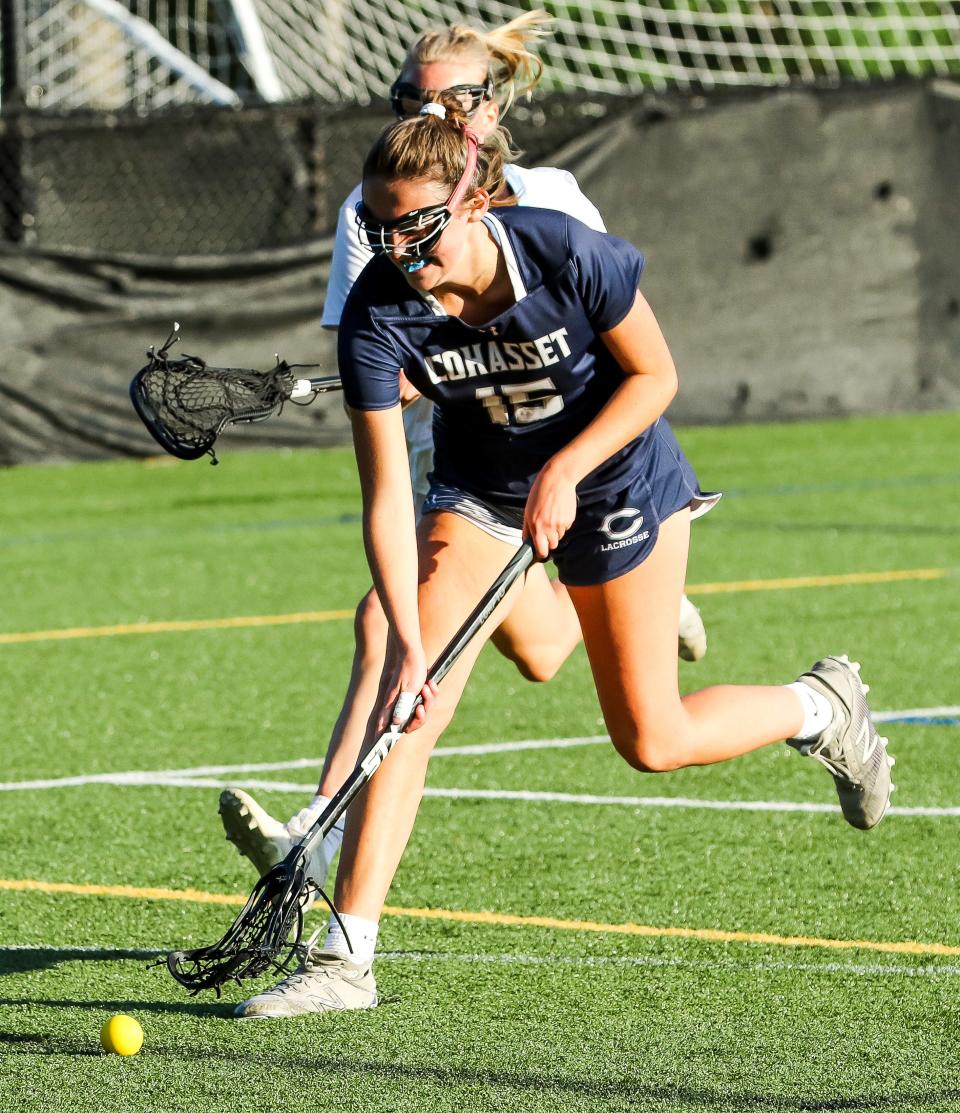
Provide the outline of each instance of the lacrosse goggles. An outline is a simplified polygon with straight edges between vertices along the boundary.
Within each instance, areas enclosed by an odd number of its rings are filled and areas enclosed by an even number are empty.
[[[401,118],[418,114],[423,105],[429,102],[431,97],[436,95],[436,91],[421,88],[398,78],[389,90],[390,105],[394,113]],[[473,115],[484,101],[494,99],[494,83],[489,73],[483,84],[462,84],[449,87],[441,91],[456,98],[463,112],[469,117]]]
[[[467,144],[466,164],[460,180],[446,202],[413,210],[391,221],[380,222],[361,200],[356,204],[359,241],[369,248],[375,256],[392,254],[406,273],[414,273],[426,265],[427,257],[436,245],[470,187],[476,171],[479,141],[477,135],[469,128],[463,128]],[[420,114],[433,114],[446,118],[444,106],[430,103],[420,108]]]

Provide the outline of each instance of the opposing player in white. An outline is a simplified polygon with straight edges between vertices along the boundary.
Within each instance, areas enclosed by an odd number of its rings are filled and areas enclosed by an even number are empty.
[[[551,22],[543,11],[527,13],[496,29],[483,31],[460,23],[424,33],[416,40],[390,93],[391,106],[398,117],[417,115],[429,93],[441,90],[455,95],[480,139],[492,133],[512,103],[539,83],[543,64],[530,48]],[[221,794],[220,812],[227,837],[261,874],[282,859],[310,828],[356,763],[370,714],[376,703],[387,643],[387,624],[375,592],[371,590],[357,608],[355,627],[356,647],[349,687],[327,751],[318,790],[312,801],[285,824],[275,819],[244,791],[230,788]],[[580,625],[566,589],[538,564],[527,575],[525,589],[492,639],[501,653],[515,662],[522,675],[533,681],[549,681],[581,639]],[[598,231],[606,231],[602,218],[568,171],[552,167],[525,168],[510,162],[505,168],[506,186],[493,204],[529,206],[563,211]],[[356,207],[361,195],[360,183],[341,205],[322,325],[336,330],[350,290],[372,254],[358,227]],[[433,403],[404,383],[404,421],[414,498],[418,512],[428,489],[427,476],[433,465]],[[680,657],[695,662],[706,652],[706,634],[697,608],[682,595],[678,642]],[[341,825],[329,833],[321,854],[312,861],[312,876],[322,885],[342,839]]]

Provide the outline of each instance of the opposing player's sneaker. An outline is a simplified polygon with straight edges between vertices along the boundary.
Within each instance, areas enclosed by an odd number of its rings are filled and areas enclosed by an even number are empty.
[[[685,594],[681,600],[678,653],[682,659],[693,662],[698,661],[704,657],[707,647],[707,638],[705,628],[699,610]]]
[[[229,787],[220,794],[219,811],[227,840],[231,841],[240,853],[252,863],[260,876],[284,859],[292,848],[300,841],[310,826],[294,825],[299,816],[286,825],[269,815],[247,792]],[[342,819],[327,835],[320,846],[311,853],[307,862],[306,875],[318,887],[322,888],[326,881],[330,866],[342,839]],[[314,902],[311,897],[308,907]]]
[[[844,817],[852,825],[865,831],[877,825],[887,811],[893,786],[890,771],[895,759],[887,753],[887,739],[880,737],[873,723],[866,699],[869,689],[860,678],[860,664],[843,657],[826,657],[797,679],[825,697],[833,708],[833,720],[818,738],[811,740],[788,740],[788,744],[823,764],[833,775]]]
[[[260,876],[284,859],[297,840],[290,836],[285,825],[271,816],[248,794],[240,789],[228,788],[220,794],[219,811],[227,840],[233,843],[239,852],[253,864]]]
[[[244,1019],[277,1019],[344,1011],[376,1008],[378,1001],[377,988],[371,966],[354,964],[341,956],[328,952],[315,952],[311,944],[304,946],[302,962],[296,971],[272,988],[251,998],[237,1006],[234,1015]]]

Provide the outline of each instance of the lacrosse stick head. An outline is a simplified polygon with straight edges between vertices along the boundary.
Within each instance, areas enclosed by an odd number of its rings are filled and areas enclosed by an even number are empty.
[[[263,420],[278,412],[293,390],[295,378],[289,365],[280,359],[272,370],[265,372],[244,369],[211,367],[203,359],[185,354],[176,360],[169,357],[169,349],[178,341],[178,324],[159,350],[148,349],[149,362],[136,375],[130,385],[130,397],[136,411],[153,437],[168,453],[185,460],[197,459],[208,453],[217,461],[212,447],[224,428],[231,423]]]
[[[171,975],[193,995],[212,988],[219,997],[223,984],[232,980],[238,983],[270,971],[286,973],[297,955],[302,933],[304,907],[310,890],[304,874],[306,855],[296,847],[286,858],[261,877],[246,904],[222,939],[213,945],[192,950],[172,952],[167,956],[166,965]]]

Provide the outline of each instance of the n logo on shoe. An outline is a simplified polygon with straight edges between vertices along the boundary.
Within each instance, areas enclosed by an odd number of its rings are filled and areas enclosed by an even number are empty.
[[[870,729],[868,721],[864,719],[861,728],[859,741],[862,745],[863,763],[866,764],[872,756],[879,742],[879,737],[873,734]]]

